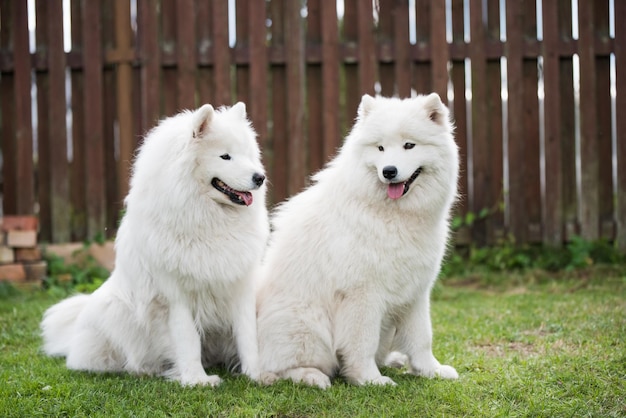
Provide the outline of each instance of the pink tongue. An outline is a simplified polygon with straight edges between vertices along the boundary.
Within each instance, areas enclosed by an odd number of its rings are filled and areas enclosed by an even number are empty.
[[[253,197],[251,193],[249,192],[240,192],[239,194],[242,198],[247,207],[251,205],[253,201]]]
[[[389,183],[387,193],[389,198],[393,199],[397,199],[401,197],[402,197],[404,190],[404,183]]]

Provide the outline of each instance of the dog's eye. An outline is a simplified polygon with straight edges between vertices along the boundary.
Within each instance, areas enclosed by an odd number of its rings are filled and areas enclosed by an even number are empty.
[[[227,153],[220,156],[220,158],[224,160],[230,160],[231,158],[231,156]]]
[[[413,143],[408,142],[403,145],[405,146],[403,146],[405,150],[413,149],[415,146],[415,144]]]
[[[384,147],[382,146],[378,146],[378,150],[382,152],[384,151]]]

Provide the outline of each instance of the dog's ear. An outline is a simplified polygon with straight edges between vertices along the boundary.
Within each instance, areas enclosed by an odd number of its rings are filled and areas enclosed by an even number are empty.
[[[245,103],[241,102],[237,102],[236,104],[231,107],[230,111],[233,112],[239,116],[240,118],[245,120],[247,118],[246,107]]]
[[[448,110],[441,100],[440,96],[436,93],[430,93],[425,99],[425,106],[427,114],[429,119],[436,123],[440,125],[444,125],[448,116]]]
[[[193,119],[193,137],[198,138],[204,136],[207,132],[214,115],[214,108],[209,104],[205,104],[194,112]]]
[[[375,98],[367,94],[365,94],[364,96],[363,94],[358,110],[358,115],[359,119],[362,119],[367,116],[367,114],[371,111],[374,106],[375,102]]]

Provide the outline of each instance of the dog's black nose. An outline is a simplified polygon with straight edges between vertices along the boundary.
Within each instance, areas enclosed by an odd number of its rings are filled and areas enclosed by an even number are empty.
[[[390,180],[396,177],[398,172],[396,167],[394,166],[385,166],[382,171],[383,175],[385,178]]]
[[[258,186],[259,188],[264,182],[266,177],[262,174],[258,173],[254,173],[252,179],[254,184]]]

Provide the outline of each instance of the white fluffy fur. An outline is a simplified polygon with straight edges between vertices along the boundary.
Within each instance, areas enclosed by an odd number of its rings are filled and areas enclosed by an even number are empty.
[[[133,373],[168,376],[184,385],[216,385],[221,382],[219,376],[208,376],[203,367],[218,363],[234,366],[238,362],[243,373],[256,380],[259,376],[252,272],[261,259],[269,232],[265,198],[265,185],[258,185],[263,169],[255,134],[246,117],[245,104],[239,103],[232,107],[216,110],[208,104],[193,112],[186,111],[163,121],[147,135],[134,164],[130,191],[125,201],[126,211],[117,235],[115,268],[108,280],[92,294],[72,296],[48,309],[41,324],[46,354],[67,357],[68,368],[93,371],[125,371]],[[252,192],[253,200],[249,206],[236,204],[210,184],[216,176],[235,190]]]
[[[381,375],[378,367],[388,359],[390,366],[407,361],[409,373],[429,377],[458,378],[454,367],[440,364],[432,353],[432,336],[429,303],[431,289],[437,277],[447,244],[450,210],[457,196],[458,153],[447,109],[436,94],[408,99],[362,97],[358,120],[339,153],[329,165],[314,177],[314,184],[279,208],[273,220],[274,229],[262,268],[257,296],[257,318],[261,380],[268,384],[281,377],[323,388],[330,387],[330,378],[338,371],[353,384],[395,384],[390,378]],[[387,196],[388,181],[383,174],[383,167],[396,166],[397,176],[393,182],[406,182],[419,166],[423,169],[406,194],[397,200]],[[405,143],[415,144],[414,148],[405,150]]]

